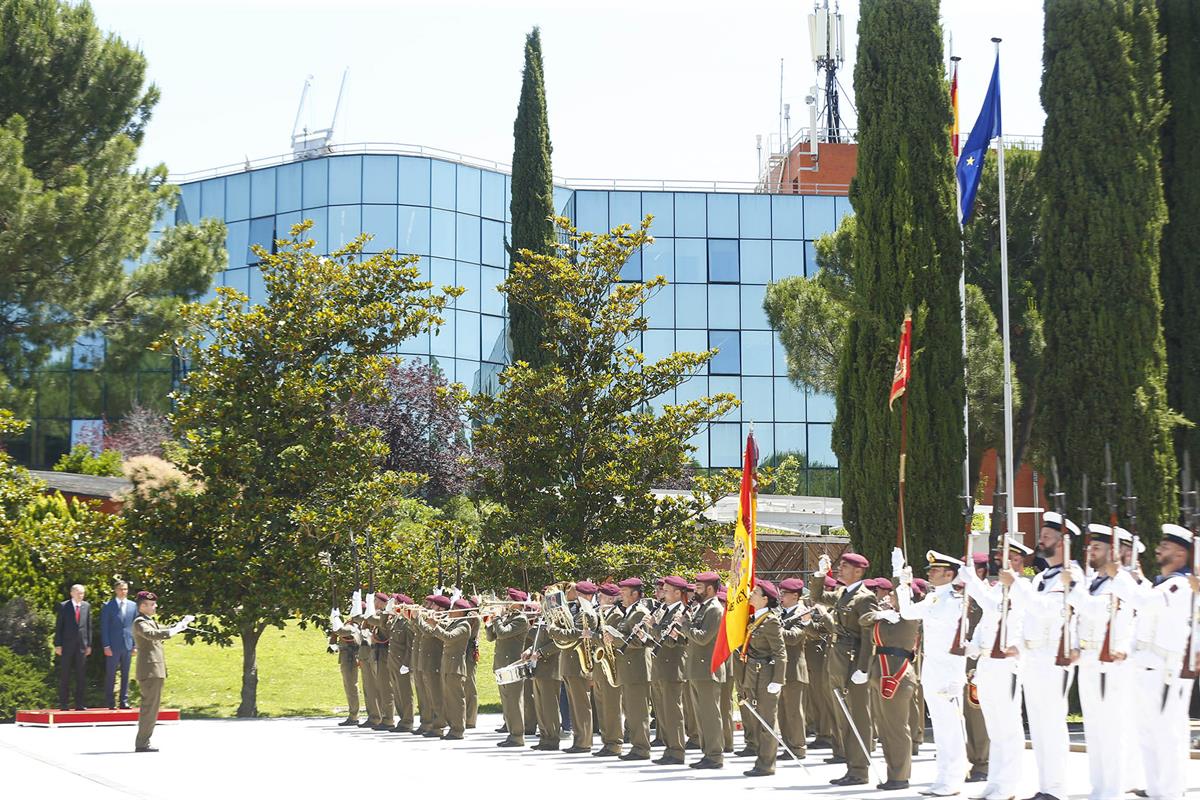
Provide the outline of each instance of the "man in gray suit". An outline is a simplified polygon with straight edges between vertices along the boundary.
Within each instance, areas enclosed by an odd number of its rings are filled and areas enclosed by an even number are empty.
[[[113,586],[114,596],[101,607],[101,640],[106,662],[105,697],[107,707],[114,710],[117,706],[113,688],[117,671],[121,676],[119,702],[122,709],[130,709],[128,694],[131,658],[134,652],[133,622],[137,612],[134,602],[128,599],[128,583],[118,577]]]

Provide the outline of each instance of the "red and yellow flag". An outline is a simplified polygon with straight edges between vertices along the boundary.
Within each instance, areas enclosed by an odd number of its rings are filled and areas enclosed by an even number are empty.
[[[950,95],[952,110],[951,144],[954,157],[956,162],[960,153],[959,146],[959,114],[958,91],[958,66],[957,59],[952,61],[951,70]]]
[[[911,361],[911,348],[912,320],[911,313],[906,313],[902,326],[899,348],[895,365],[893,381],[889,396],[889,410],[891,410],[896,399],[903,395],[906,389],[910,373]]]
[[[755,529],[757,484],[756,473],[758,451],[752,432],[747,437],[744,456],[737,518],[727,591],[727,602],[722,624],[715,641],[710,667],[714,673],[728,657],[745,643],[750,614],[749,595],[754,587],[755,555],[756,545]]]

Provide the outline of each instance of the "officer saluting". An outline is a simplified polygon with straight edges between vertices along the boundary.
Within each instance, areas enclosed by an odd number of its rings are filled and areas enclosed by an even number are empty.
[[[157,597],[153,592],[141,591],[136,596],[138,612],[133,625],[133,634],[137,653],[135,677],[139,685],[141,695],[138,728],[135,744],[135,752],[158,752],[150,743],[156,723],[163,689],[167,674],[162,641],[183,631],[194,620],[194,616],[188,614],[170,628],[164,627],[154,619],[157,612]]]

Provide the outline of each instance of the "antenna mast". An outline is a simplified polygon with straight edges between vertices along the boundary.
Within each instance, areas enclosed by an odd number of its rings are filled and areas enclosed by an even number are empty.
[[[811,46],[820,86],[820,74],[823,70],[825,74],[823,95],[824,117],[823,137],[814,132],[814,140],[835,143],[841,142],[842,121],[839,109],[837,71],[844,65],[844,49],[845,41],[844,18],[837,4],[831,12],[828,0],[817,0],[813,12],[809,17],[809,25]]]

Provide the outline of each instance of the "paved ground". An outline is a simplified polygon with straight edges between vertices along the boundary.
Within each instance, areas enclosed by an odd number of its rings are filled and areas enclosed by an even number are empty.
[[[162,751],[155,754],[133,754],[133,727],[47,729],[0,726],[0,772],[4,797],[85,793],[90,799],[145,798],[232,800],[262,791],[279,798],[337,798],[353,783],[360,788],[373,781],[384,794],[439,789],[438,797],[451,796],[445,790],[476,791],[478,796],[521,797],[582,789],[591,797],[668,792],[707,798],[724,793],[799,791],[803,796],[849,798],[915,798],[933,776],[933,747],[927,744],[915,760],[911,790],[883,793],[869,787],[835,788],[827,781],[842,774],[842,767],[821,763],[829,751],[813,751],[806,761],[808,772],[793,763],[780,762],[776,776],[754,780],[741,776],[753,760],[727,757],[725,770],[705,772],[606,759],[495,748],[499,715],[484,715],[465,741],[451,742],[336,727],[337,719],[294,719],[243,721],[189,721],[160,727],[153,741]],[[1086,755],[1072,753],[1069,774],[1073,776],[1072,799],[1086,798]],[[1026,750],[1026,785],[1019,798],[1035,794],[1033,753]],[[1200,794],[1200,759],[1189,764],[1191,793]],[[400,773],[406,777],[402,787],[392,781]],[[969,783],[964,798],[981,785]]]

